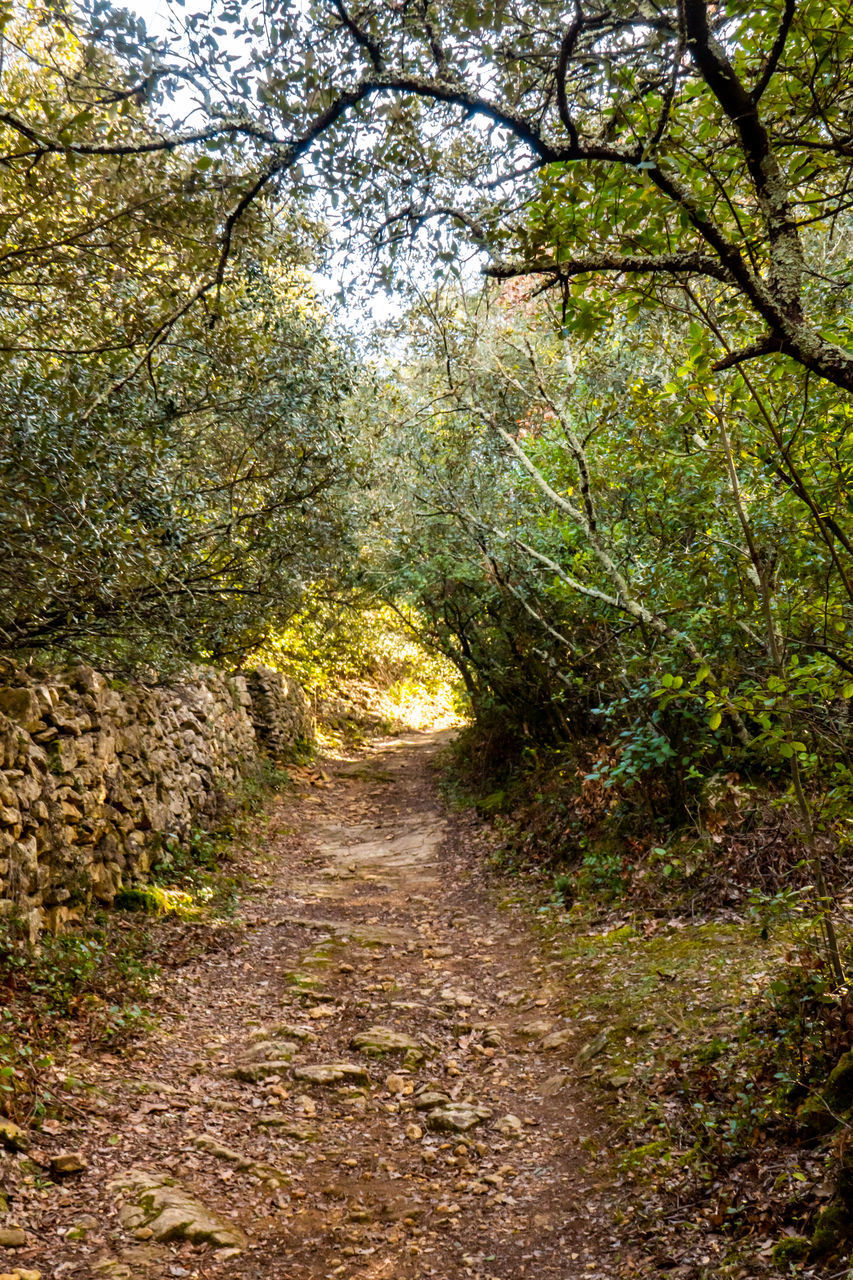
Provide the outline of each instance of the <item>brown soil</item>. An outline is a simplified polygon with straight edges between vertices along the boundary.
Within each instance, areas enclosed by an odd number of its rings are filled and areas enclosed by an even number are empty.
[[[611,1277],[630,1265],[612,1222],[615,1195],[586,1151],[608,1147],[605,1111],[573,1076],[572,1058],[596,1026],[573,1028],[565,1012],[565,995],[521,909],[500,906],[464,836],[465,826],[448,820],[436,798],[431,763],[445,736],[433,732],[380,741],[352,758],[324,764],[328,778],[275,801],[243,931],[231,932],[232,943],[169,971],[160,1026],[147,1043],[123,1055],[80,1056],[70,1067],[87,1088],[76,1090],[77,1109],[38,1133],[36,1158],[44,1163],[61,1150],[82,1152],[89,1169],[39,1186],[38,1177],[13,1210],[29,1234],[26,1247],[0,1252],[0,1271],[39,1269],[44,1277],[206,1277],[239,1280],[313,1280],[317,1278],[499,1277]],[[160,1243],[122,1228],[108,1183],[118,1174],[137,1167],[174,1176],[184,1189],[243,1228],[249,1245],[239,1254],[184,1242]],[[301,1085],[286,1068],[253,1084],[229,1076],[265,1026],[306,1024],[317,1037],[300,1045],[291,1067],[346,1060],[367,1067],[370,1087]],[[414,1102],[427,1082],[455,1099],[486,1107],[492,1116],[466,1134],[432,1133]],[[422,1043],[425,1060],[405,1068],[399,1054],[374,1059],[349,1046],[354,1034],[378,1024],[408,1033]],[[566,1045],[548,1050],[543,1037],[562,1028],[572,1033]],[[498,1122],[509,1114],[520,1120],[518,1135],[504,1133]],[[245,1156],[244,1167],[215,1149],[215,1144]]]

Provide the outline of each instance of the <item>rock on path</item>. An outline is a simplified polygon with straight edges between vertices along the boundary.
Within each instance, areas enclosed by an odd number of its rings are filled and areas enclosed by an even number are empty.
[[[83,1167],[31,1208],[24,1262],[50,1276],[187,1277],[240,1280],[367,1280],[613,1277],[619,1251],[606,1198],[585,1150],[607,1140],[597,1113],[567,1067],[589,1034],[577,1033],[523,915],[499,908],[480,865],[439,809],[430,766],[442,736],[419,734],[375,744],[356,759],[326,763],[327,783],[281,799],[272,807],[268,843],[259,853],[246,930],[230,946],[170,972],[162,1025],[142,1048],[72,1064],[87,1088],[79,1112],[37,1140],[51,1151],[79,1150]],[[7,1126],[0,1139],[13,1152],[28,1141]]]

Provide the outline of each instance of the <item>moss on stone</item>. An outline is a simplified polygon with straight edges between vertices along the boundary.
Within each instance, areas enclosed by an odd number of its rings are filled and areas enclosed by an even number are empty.
[[[827,1106],[823,1098],[818,1095],[813,1095],[807,1099],[797,1111],[797,1120],[801,1130],[808,1137],[820,1137],[831,1133],[836,1127],[838,1122]]]
[[[843,1239],[849,1235],[850,1221],[845,1211],[840,1205],[829,1205],[819,1215],[815,1225],[811,1241],[812,1251],[815,1255],[820,1256],[830,1253],[836,1249]]]
[[[669,1140],[657,1140],[632,1149],[627,1151],[620,1157],[619,1164],[620,1168],[625,1171],[630,1171],[642,1168],[657,1161],[668,1161],[672,1158]]]
[[[786,1267],[790,1264],[804,1261],[809,1255],[811,1248],[809,1241],[803,1237],[791,1236],[778,1241],[774,1246],[772,1252],[772,1260],[775,1266],[782,1268]]]
[[[829,1076],[823,1093],[830,1107],[837,1112],[845,1110],[853,1104],[853,1052],[848,1051],[841,1058]]]
[[[159,909],[153,893],[147,887],[122,889],[115,897],[113,903],[114,909],[132,912],[138,912],[155,915],[159,913]]]

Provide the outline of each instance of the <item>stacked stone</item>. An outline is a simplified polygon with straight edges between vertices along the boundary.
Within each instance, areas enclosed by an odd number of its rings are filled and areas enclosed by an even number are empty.
[[[246,673],[250,693],[255,732],[270,756],[279,757],[286,756],[296,743],[312,741],[315,733],[315,722],[310,702],[301,687],[295,681],[289,681],[278,672],[270,668],[261,666]]]
[[[261,680],[209,670],[197,671],[186,681],[169,687],[115,686],[89,667],[83,666],[39,682],[22,673],[0,690],[0,916],[21,915],[34,936],[44,924],[55,931],[86,910],[94,899],[109,903],[120,889],[143,879],[167,839],[186,840],[194,828],[209,824],[246,775],[257,767],[262,749],[282,754],[306,732],[305,695],[276,672],[265,669]],[[260,691],[256,699],[249,691],[249,681]]]

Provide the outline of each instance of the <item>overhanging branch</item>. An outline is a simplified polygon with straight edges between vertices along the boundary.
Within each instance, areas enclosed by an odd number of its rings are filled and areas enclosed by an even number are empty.
[[[697,252],[651,255],[626,255],[611,253],[603,253],[574,257],[564,261],[512,262],[496,263],[484,269],[484,274],[495,279],[508,279],[526,275],[551,275],[556,280],[567,280],[581,275],[598,273],[635,274],[704,275],[728,283],[736,282],[717,257]]]

